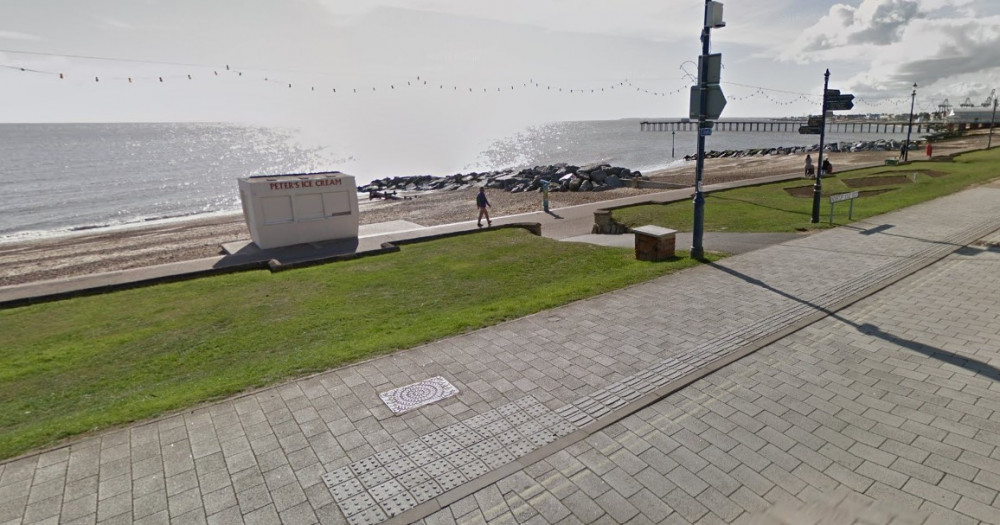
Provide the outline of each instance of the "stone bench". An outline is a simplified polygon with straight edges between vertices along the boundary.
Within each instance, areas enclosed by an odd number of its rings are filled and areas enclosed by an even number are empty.
[[[653,225],[646,225],[630,230],[635,236],[635,256],[637,260],[650,261],[663,261],[675,257],[676,230],[661,227]]]

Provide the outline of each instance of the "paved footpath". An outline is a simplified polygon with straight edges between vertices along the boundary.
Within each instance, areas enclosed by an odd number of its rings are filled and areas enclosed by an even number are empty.
[[[487,522],[818,523],[834,514],[843,523],[1000,522],[1000,308],[1000,253],[974,243],[1000,241],[1000,187],[982,187],[856,224],[805,237],[507,323],[76,442],[68,446],[0,464],[0,523],[77,522],[272,523]],[[378,394],[439,376],[458,389],[457,395],[395,415]],[[426,395],[451,393],[437,380],[395,400],[417,404]]]

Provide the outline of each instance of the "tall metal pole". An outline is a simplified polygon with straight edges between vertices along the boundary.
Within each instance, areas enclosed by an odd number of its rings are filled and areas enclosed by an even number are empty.
[[[904,162],[908,160],[908,154],[913,120],[914,108],[914,104],[917,85],[915,82],[913,85],[913,90],[911,94],[911,105],[909,117],[909,122],[907,134],[906,144],[904,145],[902,158],[899,161]]]
[[[675,140],[676,130],[672,130],[672,143],[671,154],[671,158],[675,158]]]
[[[701,69],[699,73],[700,107],[698,122],[696,173],[694,203],[694,222],[692,236],[692,246],[690,254],[693,259],[702,259],[704,255],[703,239],[704,227],[704,213],[705,199],[702,186],[705,154],[705,137],[702,132],[706,119],[705,114],[708,107],[708,89],[709,61],[707,57],[710,52],[710,37],[709,16],[710,0],[705,0],[704,24],[701,36],[702,44],[702,52]]]
[[[818,159],[817,167],[815,171],[815,178],[813,196],[813,202],[811,218],[811,223],[819,223],[820,206],[822,189],[823,160],[825,136],[827,107],[827,96],[830,73],[828,68],[824,75],[824,80],[821,127]]]
[[[990,127],[988,140],[987,149],[990,149],[991,145],[992,138],[995,119],[997,107],[997,103],[996,90],[994,89],[992,94],[993,102],[993,109],[991,117],[991,123]]]

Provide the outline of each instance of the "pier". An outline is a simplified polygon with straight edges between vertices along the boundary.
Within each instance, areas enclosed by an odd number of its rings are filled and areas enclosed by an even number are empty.
[[[714,123],[713,132],[720,132],[730,131],[739,132],[798,132],[799,127],[808,125],[806,120],[763,120],[755,121],[751,120],[729,121],[720,120]],[[904,121],[848,121],[842,122],[832,121],[826,123],[826,133],[868,133],[901,134],[907,131],[909,123]],[[692,120],[684,119],[677,120],[651,121],[644,121],[640,123],[640,131],[661,132],[672,131],[696,131],[698,123]],[[913,122],[913,133],[923,133],[929,131],[931,123],[922,122]]]

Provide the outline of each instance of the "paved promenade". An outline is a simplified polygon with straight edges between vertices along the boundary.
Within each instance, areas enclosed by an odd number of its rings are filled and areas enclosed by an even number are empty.
[[[808,236],[507,323],[76,442],[68,446],[0,464],[0,523],[366,523],[422,521],[426,523],[817,523],[836,515],[835,523],[1000,523],[1000,277],[1000,252],[988,244],[1000,242],[1000,186],[978,188],[853,225]],[[439,376],[457,388],[457,395],[395,415],[378,394]],[[424,394],[452,393],[438,381],[395,401],[418,402]]]

